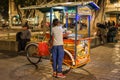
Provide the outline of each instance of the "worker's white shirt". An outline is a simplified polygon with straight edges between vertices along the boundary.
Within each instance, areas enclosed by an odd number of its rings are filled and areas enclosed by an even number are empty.
[[[61,45],[63,45],[63,31],[62,27],[58,26],[56,26],[52,28],[52,34],[54,38],[53,43],[54,46]]]

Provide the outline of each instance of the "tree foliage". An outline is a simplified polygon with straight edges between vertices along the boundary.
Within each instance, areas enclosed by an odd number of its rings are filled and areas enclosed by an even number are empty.
[[[3,15],[3,19],[8,19],[8,0],[2,0],[0,3],[0,13],[2,17]]]
[[[18,8],[21,7],[25,7],[33,5],[37,5],[44,4],[51,1],[52,0],[43,0],[45,1],[41,0],[14,0],[16,8],[17,8],[18,15],[20,15],[20,19],[22,23],[22,17],[23,17],[20,9]],[[35,10],[24,10],[24,18],[33,17],[35,16]]]
[[[118,0],[110,0],[110,3],[114,3],[118,2]]]

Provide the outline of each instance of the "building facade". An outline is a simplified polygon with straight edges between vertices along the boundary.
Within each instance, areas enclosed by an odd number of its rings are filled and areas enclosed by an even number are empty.
[[[118,25],[120,25],[120,1],[116,3],[111,4],[109,0],[107,0],[107,4],[105,10],[105,21],[113,21]]]

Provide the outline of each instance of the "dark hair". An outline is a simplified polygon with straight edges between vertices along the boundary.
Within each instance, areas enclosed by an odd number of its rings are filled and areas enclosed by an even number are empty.
[[[59,22],[59,20],[58,19],[54,19],[53,21],[53,25],[56,26]]]
[[[29,26],[27,22],[21,27],[25,27],[29,28]]]
[[[107,27],[105,25],[101,23],[97,23],[97,27],[105,29]]]

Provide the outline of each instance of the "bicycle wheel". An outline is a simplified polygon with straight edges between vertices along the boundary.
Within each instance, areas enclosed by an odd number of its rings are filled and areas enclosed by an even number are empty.
[[[36,44],[29,44],[26,49],[27,55],[26,56],[29,62],[33,64],[38,64],[41,60],[41,58],[38,54],[38,45]]]

